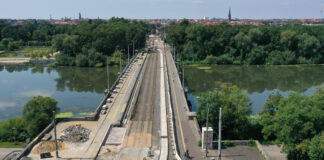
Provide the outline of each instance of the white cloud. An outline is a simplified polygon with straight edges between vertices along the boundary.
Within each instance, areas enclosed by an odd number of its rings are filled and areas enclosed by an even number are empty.
[[[4,110],[9,108],[13,108],[16,107],[16,103],[14,102],[10,102],[0,101],[0,110]]]

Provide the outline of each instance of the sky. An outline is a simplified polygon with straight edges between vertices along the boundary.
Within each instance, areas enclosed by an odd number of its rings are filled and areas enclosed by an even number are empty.
[[[134,19],[167,18],[174,18],[178,19],[187,18],[202,18],[204,17],[227,18],[229,7],[231,7],[232,13],[232,18],[264,19],[281,18],[295,18],[299,19],[308,18],[324,18],[324,0],[0,0],[0,18],[24,19],[28,18],[45,19],[49,19],[51,15],[52,18],[59,19],[63,17],[77,18],[80,11],[84,18],[98,18],[107,19],[113,17],[122,17]]]

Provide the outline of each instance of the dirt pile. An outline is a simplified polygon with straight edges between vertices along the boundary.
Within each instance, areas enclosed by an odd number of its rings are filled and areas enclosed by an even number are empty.
[[[61,132],[62,136],[59,138],[62,139],[64,141],[76,143],[83,143],[87,141],[88,141],[89,137],[91,131],[88,129],[81,126],[77,126],[71,125],[73,126],[70,126]]]
[[[42,153],[52,152],[55,151],[55,142],[53,141],[44,141],[40,143],[39,146],[38,145],[35,153],[37,154]],[[63,148],[63,144],[59,142],[57,142],[58,147],[58,151],[59,150]]]

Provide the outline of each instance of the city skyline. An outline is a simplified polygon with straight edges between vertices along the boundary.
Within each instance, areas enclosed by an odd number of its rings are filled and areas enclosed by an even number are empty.
[[[235,1],[223,0],[216,1],[210,0],[155,0],[151,1],[147,0],[140,0],[134,1],[126,0],[114,1],[96,0],[95,2],[82,0],[81,1],[73,0],[66,1],[62,0],[50,1],[52,0],[32,0],[28,1],[20,0],[13,0],[9,1],[3,2],[5,4],[0,6],[0,18],[25,19],[47,19],[51,18],[58,19],[66,17],[76,19],[78,19],[79,13],[80,11],[83,18],[99,18],[108,19],[112,17],[123,17],[133,19],[180,19],[184,18],[193,19],[197,19],[205,17],[209,17],[222,18],[226,19],[228,15],[228,9],[231,8],[232,18],[247,19],[295,19],[324,18],[324,2],[320,0],[275,0],[271,1],[259,0],[249,0],[234,2]]]

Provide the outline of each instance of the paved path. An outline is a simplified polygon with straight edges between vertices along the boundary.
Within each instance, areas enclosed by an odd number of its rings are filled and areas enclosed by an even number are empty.
[[[281,151],[281,150],[279,146],[275,145],[262,145],[263,150],[264,150],[266,155],[268,155],[271,160],[287,160],[287,154],[279,152]]]
[[[7,155],[13,151],[21,151],[24,149],[20,148],[0,148],[0,160],[1,160]]]

